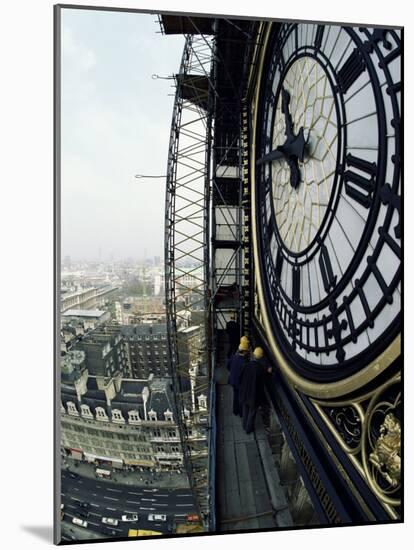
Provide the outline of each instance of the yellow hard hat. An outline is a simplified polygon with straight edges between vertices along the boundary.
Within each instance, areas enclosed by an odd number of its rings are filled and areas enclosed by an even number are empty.
[[[248,341],[244,340],[242,341],[241,339],[239,346],[239,351],[247,351],[249,350],[249,346]]]
[[[259,359],[263,358],[264,354],[263,349],[260,347],[256,347],[253,352],[253,354],[254,358]]]
[[[246,336],[242,336],[240,340],[239,349],[239,351],[248,351],[249,349],[249,341],[247,337]]]

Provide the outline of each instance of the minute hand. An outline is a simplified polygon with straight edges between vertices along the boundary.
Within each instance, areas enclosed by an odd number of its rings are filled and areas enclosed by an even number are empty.
[[[285,134],[288,140],[294,135],[293,128],[293,124],[291,115],[289,111],[290,95],[288,91],[284,88],[282,88],[282,111],[285,116]]]
[[[303,161],[306,142],[304,136],[304,130],[302,126],[299,131],[297,136],[292,135],[288,138],[284,144],[280,145],[270,152],[259,159],[256,163],[258,165],[275,160],[281,159],[283,158],[287,160],[292,157]]]
[[[270,152],[259,159],[256,163],[258,165],[275,160],[286,158],[286,154],[281,146],[280,146]]]

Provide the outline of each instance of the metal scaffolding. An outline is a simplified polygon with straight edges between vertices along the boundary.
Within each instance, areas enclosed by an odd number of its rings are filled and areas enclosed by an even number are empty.
[[[210,77],[212,53],[211,37],[187,35],[179,73],[175,76],[176,90],[170,138],[167,173],[165,238],[165,276],[167,320],[171,375],[175,400],[175,410],[179,428],[185,466],[197,507],[205,529],[209,529],[208,476],[208,435],[210,371],[209,348],[209,313],[210,299],[208,291],[209,265],[210,146],[212,139],[212,82]],[[192,332],[197,335],[191,340]]]
[[[223,359],[217,334],[223,333],[231,314],[236,314],[242,330],[246,325],[242,306],[246,274],[243,269],[245,240],[243,229],[245,222],[243,201],[242,112],[242,78],[244,61],[239,65],[232,63],[246,43],[246,32],[232,22],[213,20],[196,20],[191,17],[164,17],[160,23],[164,33],[175,33],[179,29],[186,29],[186,40],[179,73],[175,77],[176,91],[171,130],[167,177],[165,243],[166,270],[165,274],[167,319],[171,372],[185,465],[199,512],[206,530],[215,530],[215,469],[216,465],[215,368]],[[196,363],[186,347],[186,337],[195,325],[200,325],[200,343]],[[194,392],[198,397],[207,396],[206,408],[194,406]],[[197,442],[194,433],[200,435]]]

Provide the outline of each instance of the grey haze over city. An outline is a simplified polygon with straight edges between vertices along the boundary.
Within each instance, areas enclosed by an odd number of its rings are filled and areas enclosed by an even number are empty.
[[[178,70],[183,46],[183,36],[162,36],[156,15],[66,9],[62,14],[62,97],[61,229],[62,258],[68,255],[74,260],[121,260],[128,257],[139,259],[163,254],[165,179],[136,179],[134,174],[161,175],[166,173],[169,132],[172,111],[174,90],[172,81],[152,78],[153,73],[163,77],[170,76]]]

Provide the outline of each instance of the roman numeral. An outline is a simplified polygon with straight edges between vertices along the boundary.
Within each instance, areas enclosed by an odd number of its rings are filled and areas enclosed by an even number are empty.
[[[375,176],[377,169],[376,163],[367,161],[349,154],[346,157],[346,165],[352,167],[356,168],[360,171],[365,173],[368,177],[364,177],[357,173],[351,170],[344,171],[345,190],[348,196],[360,204],[364,208],[370,208],[372,201],[372,193],[375,187]]]
[[[337,74],[337,78],[340,90],[345,94],[352,85],[366,69],[366,65],[361,52],[356,48],[355,48],[352,53],[345,62],[342,67]]]
[[[374,327],[374,322],[370,308],[363,289],[358,278],[355,281],[355,287],[356,289],[362,305],[368,324],[369,327],[372,328]]]
[[[317,319],[315,319],[314,322],[314,333],[315,347],[315,352],[318,356],[319,352],[318,351],[319,347],[318,328],[317,323]]]
[[[321,272],[324,288],[327,293],[336,285],[336,281],[337,277],[333,273],[332,265],[330,260],[329,253],[325,245],[323,243],[321,247],[321,252],[319,258],[319,264]]]
[[[383,227],[379,227],[378,231],[380,236],[388,245],[395,254],[400,260],[401,257],[401,249],[400,247]]]
[[[377,281],[386,300],[390,305],[393,301],[392,292],[389,288],[380,271],[375,261],[372,256],[367,256],[367,262],[370,267],[373,274]]]
[[[281,249],[279,249],[277,254],[275,270],[276,276],[278,280],[279,282],[281,278],[282,269],[283,265],[284,257],[281,251]]]
[[[318,25],[315,37],[315,40],[314,45],[316,49],[320,49],[321,47],[324,31],[325,27],[322,25]]]
[[[347,316],[350,332],[352,339],[352,340],[355,344],[357,341],[357,335],[355,331],[355,327],[354,325],[353,318],[347,298],[344,298],[343,302],[344,302],[345,311]]]
[[[375,43],[382,42],[383,46],[386,50],[390,50],[392,48],[392,44],[387,39],[387,35],[389,31],[390,30],[386,29],[374,28],[370,38],[371,41]]]
[[[300,268],[297,266],[293,266],[292,275],[292,301],[295,303],[299,304],[300,302]]]
[[[394,229],[394,233],[396,238],[401,239],[401,196],[400,196],[393,192],[391,186],[387,183],[382,187],[380,195],[381,199],[384,204],[389,204],[398,211],[398,222]]]
[[[266,225],[266,228],[267,238],[270,240],[272,233],[273,227],[272,218],[271,215]]]
[[[385,55],[384,60],[379,63],[379,65],[380,65],[382,69],[385,66],[389,64],[395,59],[401,55],[401,49],[399,46],[392,50],[386,57]]]

